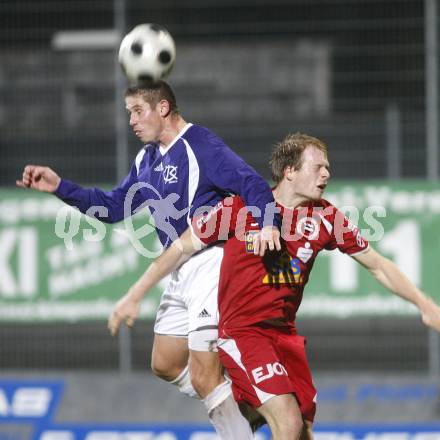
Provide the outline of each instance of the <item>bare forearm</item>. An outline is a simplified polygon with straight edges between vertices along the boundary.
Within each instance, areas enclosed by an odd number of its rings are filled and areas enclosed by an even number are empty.
[[[179,267],[184,261],[184,256],[177,246],[172,246],[168,249],[155,260],[152,263],[144,273],[134,284],[131,289],[135,300],[141,300],[144,295],[164,278]]]
[[[427,299],[426,295],[415,286],[393,262],[385,258],[381,258],[381,267],[370,271],[382,285],[395,294],[404,299],[414,304],[420,308]]]
[[[108,328],[113,336],[118,332],[121,322],[125,321],[128,326],[132,327],[139,314],[140,310],[141,301],[145,294],[166,276],[175,270],[195,252],[201,248],[200,244],[193,240],[191,233],[189,230],[184,233],[180,239],[176,241],[160,256],[153,262],[139,279],[132,285],[128,291],[117,303],[109,316]]]
[[[133,291],[134,299],[141,300],[145,293],[162,280],[164,278],[179,267],[193,255],[196,251],[200,250],[201,246],[192,236],[189,229],[153,262],[139,279],[132,287],[131,290]]]
[[[379,254],[371,248],[367,251],[352,257],[369,270],[381,284],[395,294],[417,306],[421,314],[423,322],[428,326],[440,332],[440,309],[434,301],[426,295],[413,284],[394,263]]]

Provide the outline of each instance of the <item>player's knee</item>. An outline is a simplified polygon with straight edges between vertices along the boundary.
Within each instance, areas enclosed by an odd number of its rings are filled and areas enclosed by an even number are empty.
[[[290,417],[284,418],[280,417],[276,417],[273,421],[274,426],[274,430],[279,438],[284,439],[294,439],[299,440],[303,432],[303,421],[294,417]]]
[[[304,428],[304,424],[301,412],[295,402],[287,395],[283,396],[278,396],[259,408],[258,410],[266,419],[271,428],[275,438],[284,439],[300,439]]]
[[[212,391],[221,383],[225,381],[220,371],[216,368],[209,368],[209,365],[198,363],[190,363],[191,383],[193,387],[197,392],[200,396],[205,397]]]
[[[300,439],[303,433],[304,428],[304,424],[302,420],[295,420],[292,424],[291,428],[292,430],[292,438]]]
[[[304,428],[304,424],[302,418],[296,416],[292,416],[280,421],[281,427],[285,432],[286,438],[300,439]]]
[[[211,391],[209,383],[209,376],[204,369],[200,368],[195,369],[191,367],[191,383],[193,387],[200,395],[205,396]]]
[[[151,364],[151,369],[154,374],[161,379],[170,382],[174,380],[180,373],[182,370],[169,364],[166,359],[155,356],[156,357],[152,357]]]
[[[186,340],[166,337],[161,337],[156,335],[153,347],[151,361],[151,370],[156,376],[164,380],[169,381],[175,380],[186,367],[188,363],[188,351],[186,345]]]
[[[154,374],[158,377],[164,380],[168,380],[168,372],[164,365],[156,359],[152,359],[151,364],[151,369]]]

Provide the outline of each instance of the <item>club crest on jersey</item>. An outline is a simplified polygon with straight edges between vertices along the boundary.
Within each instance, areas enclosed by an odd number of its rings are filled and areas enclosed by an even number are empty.
[[[163,173],[163,177],[166,184],[176,183],[178,182],[177,171],[178,166],[168,165],[164,168]]]
[[[319,223],[315,218],[311,217],[304,217],[297,220],[296,231],[300,237],[304,237],[309,240],[313,240],[319,237]]]
[[[303,283],[303,279],[301,271],[300,262],[299,258],[293,258],[289,255],[287,251],[284,251],[278,259],[274,261],[274,263],[267,273],[264,277],[262,282],[265,284],[277,285],[280,284],[294,284],[298,285]]]
[[[260,231],[247,231],[245,234],[245,244],[246,252],[249,253],[254,253],[254,236]]]

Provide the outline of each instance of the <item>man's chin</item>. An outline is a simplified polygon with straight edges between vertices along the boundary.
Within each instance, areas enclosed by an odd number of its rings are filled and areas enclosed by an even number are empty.
[[[323,190],[322,192],[316,193],[311,197],[310,198],[311,201],[316,201],[314,202],[321,200],[324,193]]]
[[[140,141],[145,145],[146,144],[150,144],[155,142],[155,141],[150,139],[150,138],[143,137],[139,137]]]

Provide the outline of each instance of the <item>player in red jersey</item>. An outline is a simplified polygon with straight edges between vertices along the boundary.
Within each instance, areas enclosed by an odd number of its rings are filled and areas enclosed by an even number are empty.
[[[271,160],[272,173],[276,186],[273,192],[283,217],[282,233],[283,251],[260,256],[259,241],[261,234],[254,219],[248,209],[238,197],[228,198],[203,215],[193,217],[192,232],[188,231],[151,265],[144,275],[118,304],[108,324],[112,328],[118,327],[122,320],[132,321],[137,317],[140,301],[147,290],[202,246],[221,240],[225,241],[219,289],[219,310],[220,314],[218,347],[221,360],[230,375],[236,400],[257,409],[268,420],[274,440],[284,440],[298,438],[311,439],[316,395],[304,349],[304,338],[296,334],[295,317],[316,256],[323,249],[332,250],[338,248],[364,266],[389,290],[416,305],[420,310],[424,323],[440,332],[440,308],[410,282],[392,262],[374,251],[344,215],[321,197],[330,177],[326,146],[318,139],[297,133],[289,136],[274,148]]]
[[[293,327],[296,313],[301,302],[302,294],[317,255],[323,249],[332,250],[337,248],[353,257],[368,249],[368,242],[362,238],[357,227],[353,226],[343,214],[328,202],[322,199],[308,201],[293,209],[278,204],[283,218],[282,232],[284,237],[282,252],[269,252],[261,258],[255,248],[255,239],[260,232],[259,227],[240,197],[228,197],[218,204],[213,212],[193,220],[193,231],[205,246],[223,239],[227,240],[224,249],[218,296],[220,320],[219,327],[220,337],[226,336],[236,329],[273,319]],[[328,177],[324,177],[322,185],[326,185]]]

